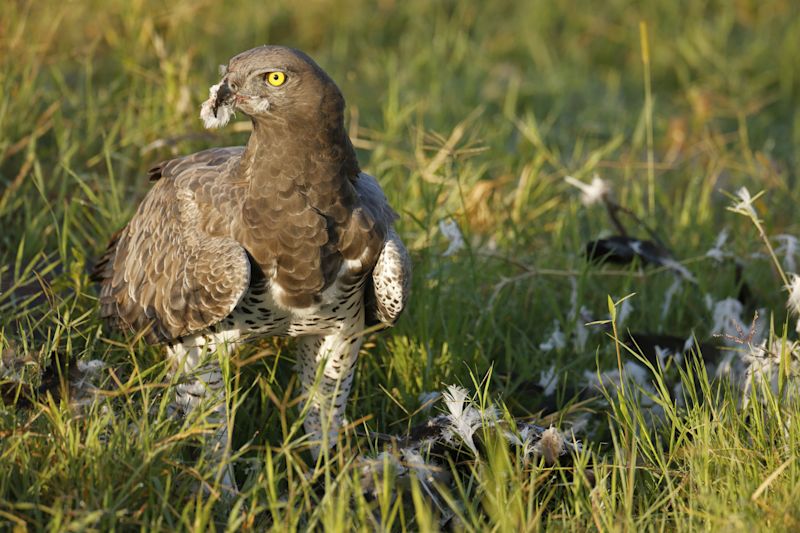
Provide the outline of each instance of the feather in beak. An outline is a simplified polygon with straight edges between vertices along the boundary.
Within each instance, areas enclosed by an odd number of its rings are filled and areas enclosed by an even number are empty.
[[[225,80],[209,88],[209,98],[202,104],[201,109],[200,117],[203,121],[206,128],[211,129],[223,127],[228,123],[233,113],[233,91]]]

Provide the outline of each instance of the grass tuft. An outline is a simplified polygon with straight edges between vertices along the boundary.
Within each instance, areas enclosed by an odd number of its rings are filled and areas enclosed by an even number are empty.
[[[653,530],[792,531],[800,529],[800,444],[796,288],[797,184],[800,6],[792,0],[753,2],[539,2],[313,1],[304,3],[206,0],[74,2],[43,1],[4,4],[0,17],[0,527],[36,530],[438,530]],[[162,354],[140,340],[112,336],[97,319],[97,295],[86,274],[113,232],[128,220],[148,188],[145,170],[158,161],[212,146],[243,144],[250,128],[241,120],[213,133],[202,128],[198,110],[222,63],[237,52],[265,42],[296,46],[309,52],[336,79],[348,101],[348,126],[364,169],[377,176],[400,215],[399,231],[415,257],[414,297],[398,328],[366,339],[348,412],[351,423],[340,447],[314,464],[303,434],[291,343],[271,339],[240,350],[228,365],[230,401],[237,413],[231,442],[240,495],[226,495],[215,481],[216,467],[200,459],[198,444],[210,427],[202,413],[187,419],[174,417]],[[462,443],[429,465],[374,436],[401,435],[445,411],[439,396],[453,383],[464,387],[475,410],[473,449]],[[622,226],[635,238],[656,241],[669,253],[670,266],[588,264],[585,243],[619,233]],[[532,422],[582,444],[553,464],[536,460],[494,428],[498,423]],[[740,191],[733,204],[723,191]]]

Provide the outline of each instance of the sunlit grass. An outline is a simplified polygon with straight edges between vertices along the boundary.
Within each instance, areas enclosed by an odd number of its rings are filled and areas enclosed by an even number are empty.
[[[584,373],[616,369],[641,358],[621,344],[627,330],[709,340],[714,322],[706,301],[738,296],[744,283],[751,293],[742,317],[748,324],[756,308],[778,337],[796,338],[780,276],[767,245],[779,234],[800,234],[796,218],[800,72],[800,9],[790,0],[719,2],[543,2],[219,2],[9,2],[0,12],[0,344],[4,359],[14,357],[24,382],[37,388],[41,370],[55,367],[58,353],[73,370],[78,360],[105,360],[100,396],[77,410],[61,390],[36,395],[32,408],[0,405],[0,527],[61,530],[140,528],[147,530],[218,529],[428,530],[440,528],[443,512],[452,516],[447,527],[471,531],[552,528],[584,530],[795,530],[799,527],[798,398],[764,389],[745,405],[741,389],[708,373],[698,352],[682,369],[650,367],[647,394],[630,384],[589,393],[606,399],[587,406],[571,393],[584,387]],[[415,259],[412,305],[395,330],[368,338],[347,412],[353,424],[341,448],[315,466],[306,449],[299,412],[291,343],[268,340],[240,351],[230,365],[231,400],[237,411],[233,445],[241,495],[229,499],[213,482],[214,467],[198,459],[197,444],[209,429],[202,417],[173,417],[160,350],[111,333],[99,323],[87,268],[131,214],[149,186],[144,171],[157,161],[211,146],[244,143],[248,129],[244,121],[214,133],[203,130],[197,114],[220,65],[237,52],[265,42],[294,45],[309,52],[337,80],[348,101],[348,122],[363,168],[378,177],[401,216],[399,228]],[[426,418],[419,396],[453,383],[473,389],[482,405],[498,401],[505,416],[540,416],[566,429],[578,413],[590,412],[591,431],[575,433],[585,446],[571,467],[525,463],[518,450],[488,439],[480,461],[444,465],[452,482],[440,488],[440,509],[415,477],[397,481],[387,469],[372,498],[364,494],[360,456],[376,457],[382,446],[362,436],[366,431],[400,434]],[[584,206],[565,176],[589,182],[595,173],[610,184],[615,200],[649,224],[698,280],[678,286],[668,307],[663,302],[676,277],[667,270],[588,266],[582,254],[586,242],[615,230],[602,206]],[[581,306],[597,320],[609,320],[608,303],[629,295],[634,311],[623,324],[591,326],[585,344],[578,345]],[[725,209],[740,186],[767,192],[756,201],[761,226]],[[555,415],[531,387],[550,366],[560,378]],[[450,257],[438,222],[453,218],[464,233],[466,247]],[[742,264],[705,257],[723,226],[730,230],[726,250]],[[564,347],[548,352],[540,347],[557,325],[567,340]]]

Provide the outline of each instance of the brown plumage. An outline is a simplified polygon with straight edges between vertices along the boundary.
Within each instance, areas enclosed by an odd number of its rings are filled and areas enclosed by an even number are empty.
[[[215,148],[159,164],[148,172],[153,186],[126,227],[113,237],[104,256],[98,261],[92,277],[100,283],[101,315],[121,330],[144,331],[149,342],[167,342],[167,354],[176,373],[187,374],[176,390],[179,405],[190,410],[206,397],[215,403],[212,411],[219,428],[208,449],[220,461],[227,459],[225,412],[218,358],[208,356],[218,349],[229,350],[246,338],[269,335],[298,336],[297,366],[304,395],[305,426],[317,453],[322,443],[333,444],[342,420],[365,324],[393,325],[408,300],[411,261],[392,225],[396,217],[375,179],[360,171],[354,150],[344,128],[344,99],[334,82],[304,53],[283,47],[265,46],[242,53],[231,60],[220,83],[212,87],[200,114],[208,127],[222,127],[237,109],[252,119],[253,131],[245,147]],[[232,469],[226,468],[223,483],[235,487]]]
[[[320,303],[321,294],[335,281],[344,261],[361,259],[362,266],[344,274],[357,277],[373,269],[395,215],[381,194],[360,171],[355,153],[343,125],[344,99],[335,84],[315,63],[301,52],[279,47],[260,47],[233,57],[227,69],[228,84],[246,87],[253,82],[247,74],[277,58],[288,76],[285,85],[295,84],[293,94],[271,95],[268,115],[251,114],[254,129],[246,147],[212,149],[159,164],[149,171],[150,180],[156,182],[129,224],[112,239],[107,251],[94,269],[93,278],[101,283],[101,315],[123,329],[147,330],[150,341],[168,341],[201,331],[229,316],[249,285],[253,268],[282,290],[277,303],[286,308],[307,308]],[[237,107],[248,113],[248,101]]]

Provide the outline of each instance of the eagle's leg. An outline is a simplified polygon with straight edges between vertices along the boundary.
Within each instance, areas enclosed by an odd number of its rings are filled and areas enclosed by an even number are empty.
[[[363,328],[363,316],[359,311],[357,323],[344,325],[340,331],[335,334],[300,337],[298,345],[298,367],[304,398],[306,414],[304,428],[312,444],[312,455],[316,459],[324,448],[333,447],[337,442],[339,431],[344,424],[344,414],[347,400],[350,392],[359,350],[364,338],[359,334]]]
[[[228,334],[198,335],[182,339],[182,341],[168,346],[167,353],[172,365],[173,374],[177,375],[176,403],[185,416],[197,408],[207,410],[206,422],[215,428],[213,433],[204,443],[203,450],[211,464],[221,466],[216,475],[221,487],[236,492],[236,484],[230,459],[230,447],[228,427],[228,408],[225,396],[224,378],[220,366],[220,356],[225,357],[235,347],[237,335]]]

